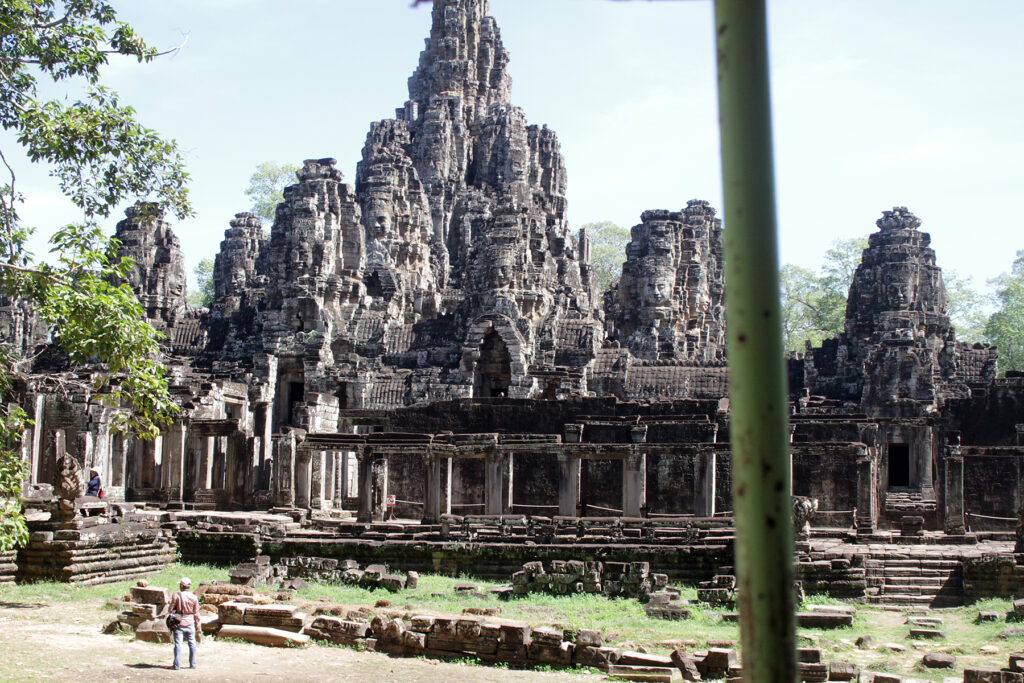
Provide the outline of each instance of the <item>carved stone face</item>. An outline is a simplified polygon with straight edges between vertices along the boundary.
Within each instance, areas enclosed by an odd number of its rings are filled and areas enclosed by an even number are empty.
[[[366,219],[365,223],[368,227],[370,234],[374,237],[378,238],[387,236],[391,230],[392,220],[392,216],[391,203],[379,198],[369,200],[365,214]]]
[[[645,307],[654,307],[659,308],[671,306],[671,300],[674,287],[674,278],[672,273],[663,270],[659,270],[644,280],[641,293],[642,302]]]
[[[488,267],[488,278],[492,288],[501,289],[510,287],[513,283],[515,268],[514,259],[512,253],[506,250],[500,250],[494,257],[493,261]]]

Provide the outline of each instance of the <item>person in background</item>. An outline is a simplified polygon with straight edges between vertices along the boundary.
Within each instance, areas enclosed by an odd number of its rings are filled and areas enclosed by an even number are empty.
[[[170,606],[170,612],[179,616],[179,627],[173,630],[174,654],[173,665],[174,670],[180,669],[181,661],[181,648],[183,639],[187,639],[189,650],[189,664],[192,669],[197,668],[197,645],[201,638],[201,633],[199,615],[199,604],[197,596],[191,592],[191,580],[187,577],[183,577],[180,581],[180,590],[172,595]]]
[[[87,485],[86,496],[100,497],[100,493],[102,489],[102,484],[100,474],[97,468],[94,467],[90,469],[90,478]]]

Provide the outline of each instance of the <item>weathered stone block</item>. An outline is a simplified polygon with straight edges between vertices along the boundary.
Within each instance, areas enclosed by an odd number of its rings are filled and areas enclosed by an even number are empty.
[[[554,644],[540,643],[535,640],[528,647],[528,655],[530,660],[542,664],[548,664],[554,666],[567,667],[571,666],[574,648],[572,643],[562,642],[556,645]]]
[[[950,654],[942,653],[927,653],[922,659],[922,663],[925,667],[932,668],[942,668],[951,669],[956,667],[956,657]]]
[[[168,590],[164,588],[150,587],[132,586],[130,590],[133,602],[141,604],[150,604],[159,606],[161,608],[169,602],[169,595]]]

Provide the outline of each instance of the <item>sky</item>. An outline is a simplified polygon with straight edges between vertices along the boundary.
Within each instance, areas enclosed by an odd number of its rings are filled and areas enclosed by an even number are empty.
[[[780,261],[814,268],[834,241],[872,233],[881,211],[904,205],[921,218],[943,269],[973,278],[976,287],[1009,268],[1017,249],[1024,249],[1024,221],[1018,207],[1024,196],[1024,3],[1019,0],[768,0]],[[150,64],[114,59],[105,72],[106,80],[149,126],[180,143],[189,172],[196,218],[172,224],[181,241],[189,271],[202,258],[215,256],[231,216],[250,207],[244,191],[257,164],[266,161],[300,164],[306,158],[334,157],[350,183],[371,121],[392,117],[408,97],[407,85],[430,27],[430,3],[415,9],[402,0],[110,0],[119,13],[153,46],[183,48]],[[629,228],[646,209],[680,209],[692,198],[706,199],[722,212],[711,1],[490,0],[511,60],[512,98],[533,124],[546,124],[558,134],[568,170],[569,219],[573,228],[605,219]],[[12,137],[2,133],[0,144],[18,173],[18,186],[29,199],[21,211],[24,222],[45,229],[77,218],[47,173],[14,154]]]

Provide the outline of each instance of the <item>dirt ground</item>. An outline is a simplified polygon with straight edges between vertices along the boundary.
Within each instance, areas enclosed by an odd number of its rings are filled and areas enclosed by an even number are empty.
[[[66,680],[83,681],[135,680],[140,681],[361,681],[400,681],[407,683],[443,681],[503,682],[528,681],[554,683],[560,681],[604,681],[603,676],[562,672],[517,671],[470,665],[455,664],[420,658],[402,659],[339,647],[312,646],[299,649],[282,649],[204,638],[200,645],[197,671],[171,669],[172,645],[139,642],[122,635],[104,635],[101,631],[117,614],[97,600],[89,602],[42,604],[0,602],[0,681]]]

